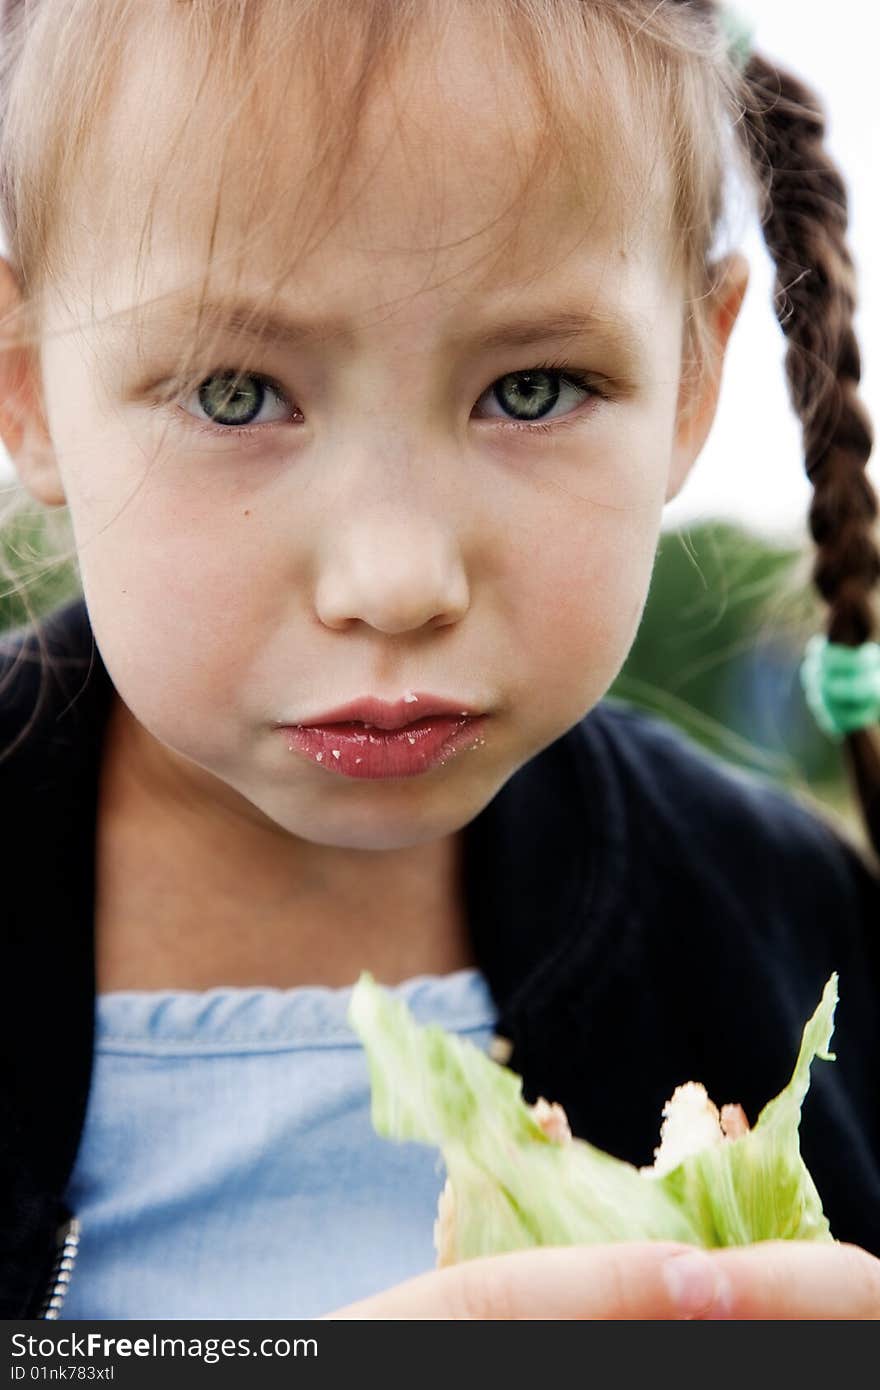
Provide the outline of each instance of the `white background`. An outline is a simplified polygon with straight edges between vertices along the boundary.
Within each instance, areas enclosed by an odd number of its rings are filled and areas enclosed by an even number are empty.
[[[748,225],[740,244],[752,265],[752,278],[741,318],[733,334],[716,424],[702,456],[679,497],[665,509],[665,530],[705,518],[721,517],[745,523],[769,538],[801,544],[806,536],[806,517],[811,490],[802,468],[799,426],[789,406],[783,366],[784,341],[772,311],[772,271],[757,225]],[[875,9],[867,0],[742,0],[736,9],[753,25],[756,46],[807,80],[823,98],[829,118],[829,147],[848,181],[851,203],[851,244],[860,278],[860,307],[857,323],[863,358],[863,394],[874,418],[880,426],[880,276],[873,251],[880,246],[880,127]],[[867,471],[880,489],[880,469],[875,458]],[[0,479],[12,471],[0,445]]]
[[[789,406],[783,365],[784,341],[772,309],[772,268],[756,225],[740,243],[752,266],[751,285],[730,345],[718,416],[708,443],[679,497],[666,507],[665,529],[705,517],[721,516],[745,522],[765,536],[801,544],[807,535],[806,518],[812,490],[803,470],[799,424]],[[880,429],[880,277],[876,260],[880,241],[880,119],[878,115],[877,10],[868,0],[742,0],[735,8],[754,25],[755,47],[804,79],[821,96],[828,115],[828,147],[847,180],[850,194],[850,242],[859,275],[860,307],[856,321],[863,362],[863,397]],[[880,488],[880,470],[875,453],[867,472],[875,487]]]

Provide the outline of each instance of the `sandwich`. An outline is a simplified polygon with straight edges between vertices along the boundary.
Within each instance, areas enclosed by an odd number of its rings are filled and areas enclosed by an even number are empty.
[[[837,999],[837,974],[830,976],[817,1008],[805,1026],[789,1084],[763,1107],[753,1127],[739,1104],[715,1105],[700,1082],[688,1081],[678,1086],[664,1108],[653,1164],[639,1168],[572,1135],[563,1106],[540,1097],[531,1105],[523,1099],[521,1078],[470,1043],[434,1025],[419,1026],[405,1005],[364,972],[353,990],[348,1019],[366,1049],[371,1085],[371,1115],[375,1131],[390,1140],[422,1142],[440,1148],[447,1172],[433,1229],[438,1266],[531,1246],[655,1239],[677,1241],[708,1248],[777,1239],[833,1240],[818,1192],[800,1154],[799,1123],[813,1059],[836,1060],[829,1048]]]

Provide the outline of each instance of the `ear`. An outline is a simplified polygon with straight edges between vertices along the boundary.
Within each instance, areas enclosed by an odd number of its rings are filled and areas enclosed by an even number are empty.
[[[39,501],[50,507],[64,505],[66,499],[43,410],[36,347],[27,341],[26,318],[19,281],[9,262],[0,255],[0,435],[24,487]]]
[[[706,441],[717,409],[724,359],[730,335],[739,314],[748,284],[750,266],[743,255],[735,252],[717,264],[715,284],[703,309],[706,318],[704,356],[700,373],[683,371],[679,395],[675,435],[666,498],[667,502],[677,496]]]

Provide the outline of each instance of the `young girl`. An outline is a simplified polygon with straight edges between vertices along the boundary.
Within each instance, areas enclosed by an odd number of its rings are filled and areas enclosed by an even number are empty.
[[[718,248],[728,170],[750,159],[779,276],[779,310],[815,494],[810,517],[833,660],[862,661],[867,673],[829,681],[822,653],[809,689],[847,748],[875,846],[879,844],[871,592],[878,575],[867,422],[860,406],[844,190],[824,151],[814,98],[754,53],[712,0],[228,0],[35,0],[8,6],[2,78],[2,434],[28,500],[70,514],[83,597],[5,637],[2,687],[4,897],[0,1109],[0,1311],[7,1317],[102,1318],[880,1316],[880,878],[859,852],[787,795],[703,752],[669,727],[604,695],[624,664],[643,612],[665,503],[679,493],[711,427],[724,351],[747,284],[743,257]],[[664,1099],[691,1077],[754,1117],[789,1078],[801,1030],[832,970],[841,977],[834,1063],[817,1062],[802,1121],[802,1148],[838,1244],[779,1242],[705,1254],[661,1243],[521,1252],[432,1272],[431,1227],[443,1176],[431,1151],[373,1135],[365,1057],[345,1020],[350,988],[363,968],[405,998],[417,1014],[470,1037],[567,1110],[574,1132],[633,1163],[650,1163]]]

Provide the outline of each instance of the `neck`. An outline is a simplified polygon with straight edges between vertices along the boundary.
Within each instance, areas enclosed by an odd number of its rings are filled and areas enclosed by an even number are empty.
[[[223,806],[212,817],[209,806],[181,795],[165,769],[155,765],[156,748],[139,751],[140,737],[131,731],[132,717],[120,701],[108,724],[102,769],[97,838],[96,948],[98,989],[205,989],[223,985],[292,987],[299,984],[348,985],[366,968],[384,983],[396,983],[417,974],[443,974],[475,964],[465,918],[461,870],[463,832],[423,845],[382,853],[311,844],[285,835],[269,823],[232,815]]]

